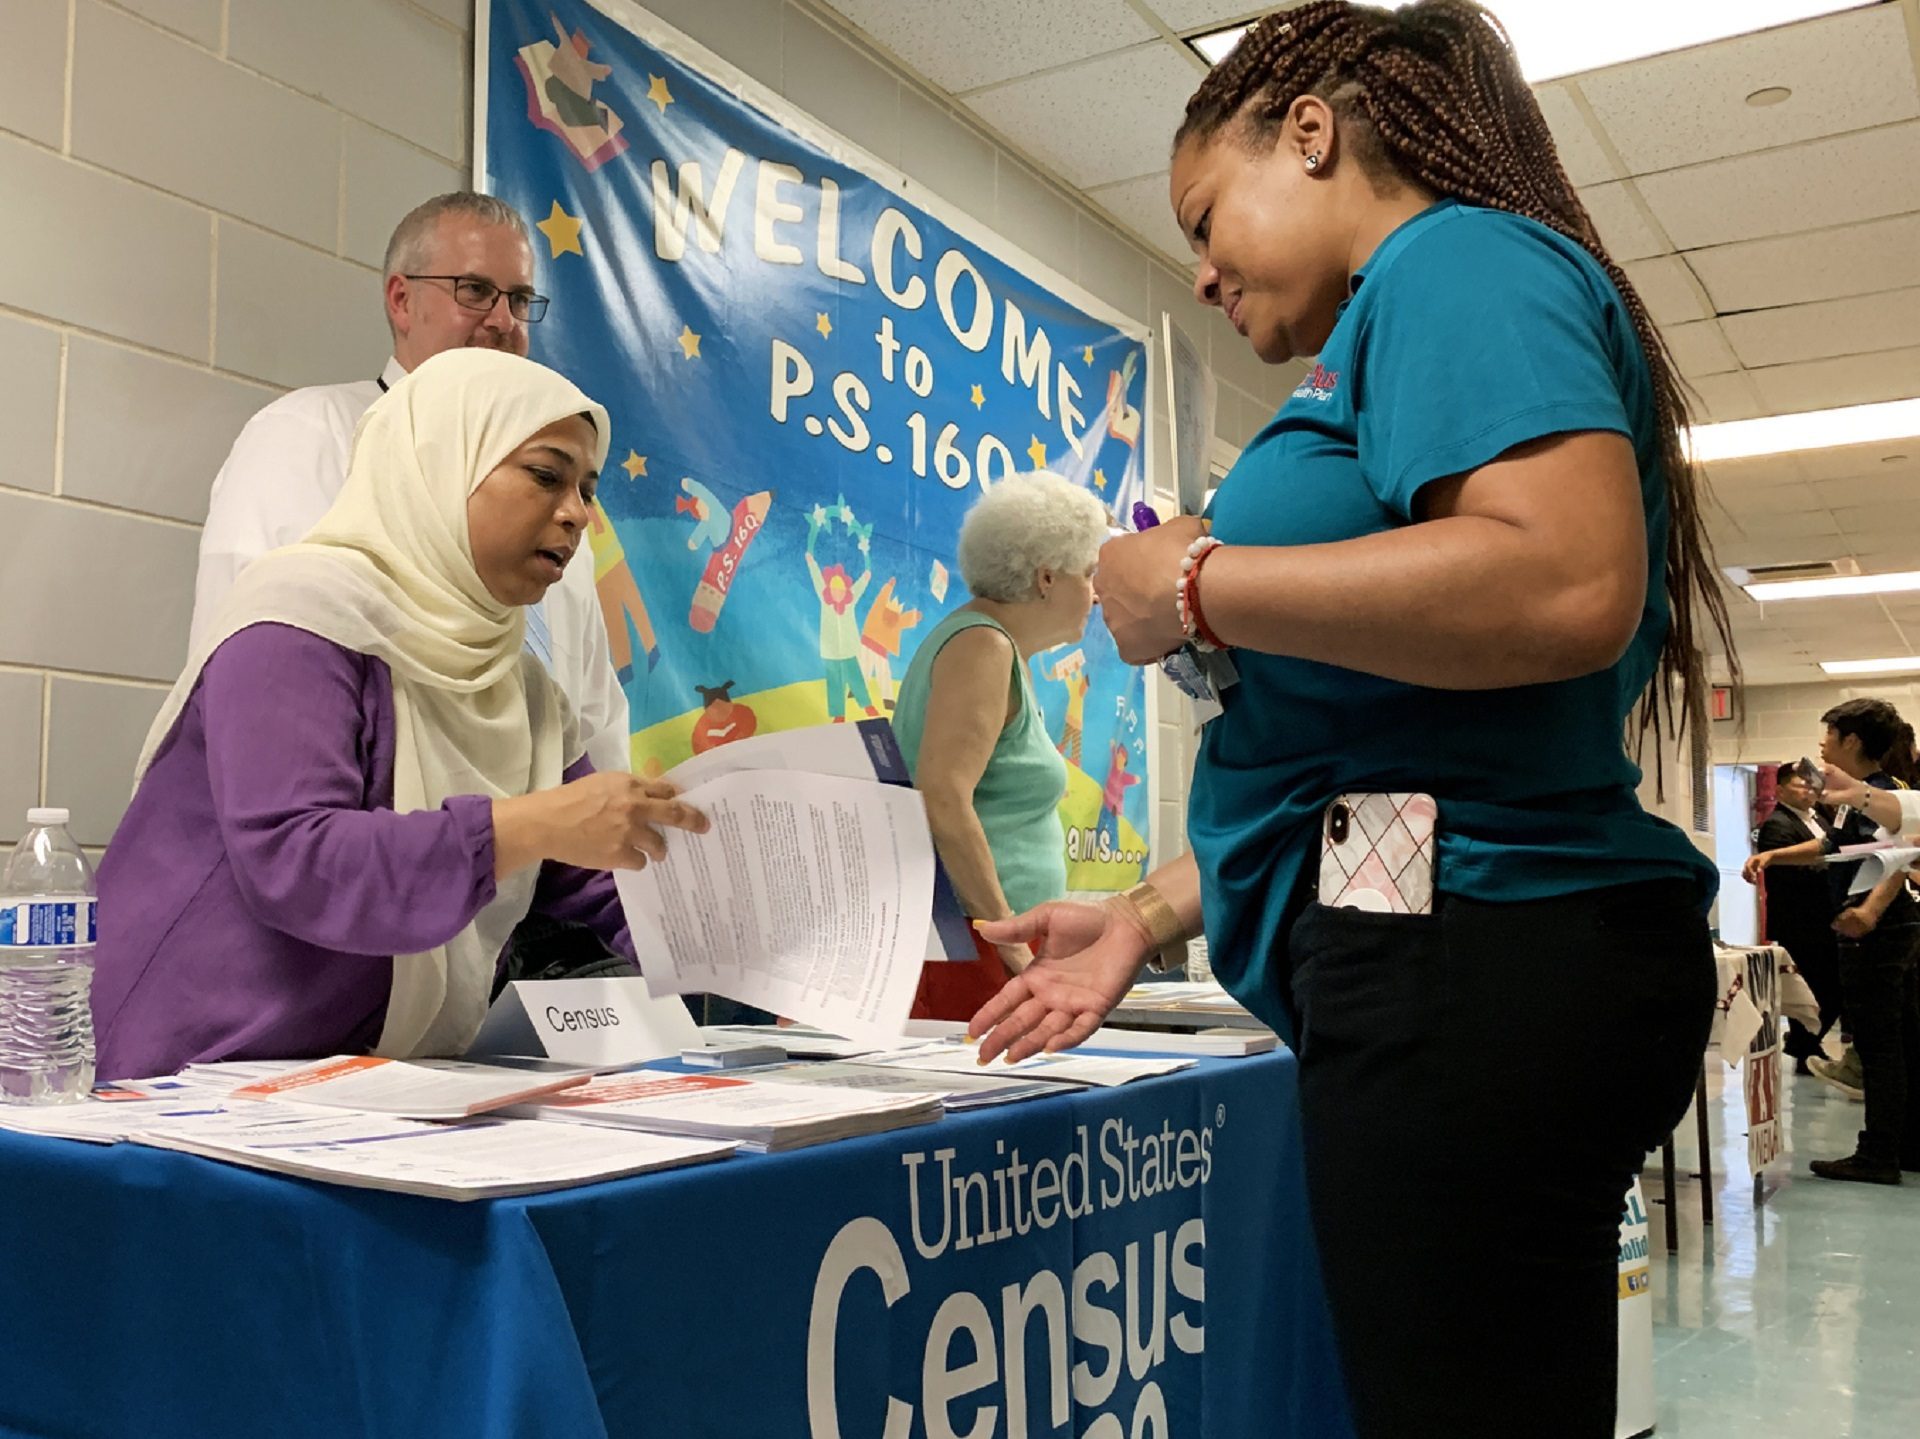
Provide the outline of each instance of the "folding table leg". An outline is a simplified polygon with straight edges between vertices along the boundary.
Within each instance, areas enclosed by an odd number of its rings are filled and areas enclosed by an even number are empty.
[[[1696,1104],[1698,1140],[1700,1152],[1700,1167],[1703,1225],[1711,1227],[1714,1223],[1712,1155],[1710,1147],[1707,1086],[1703,1064],[1698,1082]]]
[[[1666,1241],[1669,1254],[1678,1254],[1677,1192],[1676,1156],[1674,1143],[1671,1133],[1662,1143],[1662,1167]]]

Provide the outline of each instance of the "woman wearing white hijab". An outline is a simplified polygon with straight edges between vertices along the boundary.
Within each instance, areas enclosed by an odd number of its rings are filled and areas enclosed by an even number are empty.
[[[368,1050],[391,1056],[460,1054],[478,1031],[506,937],[529,911],[587,923],[620,953],[633,954],[609,871],[665,856],[661,827],[703,830],[706,821],[661,782],[590,771],[556,688],[523,649],[523,607],[540,599],[580,544],[608,441],[608,414],[559,374],[509,353],[451,350],[420,365],[362,418],[341,498],[304,542],[264,556],[243,573],[161,710],[140,759],[138,790],[100,870],[100,932],[93,1000],[102,1078],[169,1073],[188,1063],[252,1057],[292,1058]]]

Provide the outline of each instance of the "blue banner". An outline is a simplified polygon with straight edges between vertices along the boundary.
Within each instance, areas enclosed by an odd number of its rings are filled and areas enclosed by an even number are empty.
[[[968,597],[955,569],[954,545],[964,512],[987,484],[1041,467],[1088,485],[1119,521],[1144,494],[1144,334],[1103,320],[941,216],[904,198],[901,179],[849,158],[847,148],[636,8],[568,0],[490,0],[481,120],[485,185],[535,223],[540,288],[554,303],[533,334],[533,356],[565,372],[609,409],[616,427],[591,539],[608,634],[632,711],[634,769],[656,773],[705,748],[762,731],[885,715],[921,636]],[[1073,889],[1122,888],[1142,873],[1149,814],[1145,688],[1096,619],[1082,642],[1036,657],[1032,668],[1049,731],[1071,763],[1062,816]]]

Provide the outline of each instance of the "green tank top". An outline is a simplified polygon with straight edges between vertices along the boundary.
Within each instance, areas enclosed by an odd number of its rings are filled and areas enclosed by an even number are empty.
[[[1017,713],[1002,731],[973,795],[974,808],[985,835],[1003,893],[1016,914],[1066,895],[1065,836],[1058,811],[1067,789],[1067,764],[1047,734],[1026,667],[1016,648],[1013,669],[1019,691]],[[965,629],[987,625],[1007,635],[1005,628],[984,614],[958,610],[944,619],[921,643],[899,688],[892,724],[908,769],[916,775],[934,664],[947,642]]]

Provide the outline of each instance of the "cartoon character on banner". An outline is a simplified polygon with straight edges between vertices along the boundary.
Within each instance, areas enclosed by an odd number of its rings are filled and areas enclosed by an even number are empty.
[[[681,486],[693,496],[692,500],[676,498],[677,511],[695,516],[696,526],[688,548],[695,549],[704,540],[715,544],[690,605],[688,624],[697,633],[713,632],[748,548],[764,527],[776,494],[771,489],[744,496],[733,508],[730,521],[717,519],[724,512],[718,499],[698,482],[683,478]]]
[[[590,508],[589,540],[594,566],[595,583],[617,677],[623,686],[633,678],[635,671],[630,623],[638,635],[645,654],[647,672],[651,673],[660,660],[660,649],[648,612],[612,522],[597,499]]]
[[[685,494],[675,498],[675,513],[694,517],[695,526],[687,541],[687,549],[696,551],[704,546],[719,546],[725,544],[731,533],[731,523],[726,508],[708,488],[690,477],[683,477],[680,484]]]
[[[922,617],[920,609],[906,610],[894,594],[895,578],[888,577],[869,611],[861,632],[860,669],[869,686],[869,692],[889,713],[896,708],[896,687],[891,663],[901,654],[901,634],[918,626]]]
[[[1083,767],[1084,702],[1093,682],[1088,674],[1085,651],[1076,647],[1044,670],[1045,678],[1064,683],[1068,695],[1062,738],[1058,746],[1059,752],[1073,765]]]
[[[730,679],[717,687],[695,686],[705,706],[694,719],[691,746],[693,754],[702,754],[721,745],[752,737],[757,729],[757,717],[753,709],[730,698],[734,681]]]
[[[1127,789],[1139,782],[1140,777],[1128,771],[1128,750],[1123,743],[1115,742],[1110,745],[1110,765],[1103,787],[1103,802],[1096,829],[1096,853],[1103,861],[1118,854],[1120,845],[1119,827]]]
[[[870,718],[879,714],[859,660],[860,628],[853,610],[871,580],[869,556],[873,526],[860,526],[842,494],[831,508],[817,506],[810,515],[805,560],[820,607],[819,653],[825,672],[827,709],[832,723],[845,723],[847,698],[850,694]],[[843,564],[836,562],[822,570],[815,553],[820,534],[838,518],[855,541],[862,571],[857,579],[851,578]]]
[[[540,41],[519,50],[514,60],[525,84],[529,123],[560,137],[589,174],[628,148],[621,117],[592,94],[594,84],[611,76],[613,67],[588,60],[591,44],[583,30],[570,34],[557,16],[551,16],[559,43]]]

